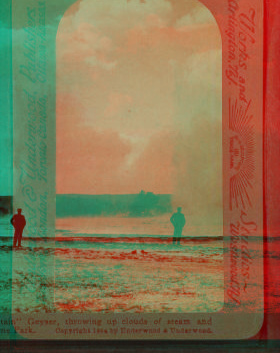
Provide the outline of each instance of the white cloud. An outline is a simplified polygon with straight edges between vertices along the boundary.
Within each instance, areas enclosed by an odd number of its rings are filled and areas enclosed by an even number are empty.
[[[211,13],[209,9],[204,6],[199,6],[201,7],[196,7],[189,13],[188,14],[177,21],[175,27],[178,28],[182,27],[198,25],[213,24],[213,21],[215,21],[213,14]]]
[[[132,97],[126,94],[119,93],[115,92],[117,93],[111,93],[109,97],[109,103],[105,110],[104,115],[106,117],[112,117],[116,115],[126,108],[132,103],[133,99]]]
[[[217,92],[217,90],[221,92],[222,74],[222,49],[218,50],[212,50],[198,54],[194,54],[187,59],[185,63],[184,77],[192,87],[197,86],[205,85]]]
[[[108,57],[114,48],[113,47],[112,41],[109,37],[105,36],[95,29],[91,24],[85,23],[81,23],[75,31],[68,30],[64,30],[63,26],[61,26],[58,36],[58,46],[57,50],[58,58],[66,58],[67,61],[75,61],[82,62],[82,61],[92,67],[98,67],[104,70],[110,71],[115,67],[117,63],[108,59]]]
[[[178,85],[177,90],[177,106],[176,123],[183,131],[192,131],[194,122],[198,116],[201,121],[205,120],[222,121],[222,50],[213,50],[202,53],[194,54],[186,59],[182,72],[178,71],[177,78]]]
[[[80,4],[78,10],[73,17],[72,22],[74,26],[78,26],[82,22],[87,22],[100,29],[103,30],[114,27],[116,31],[133,27],[133,26],[137,26],[142,23],[143,19],[148,15],[153,14],[157,14],[160,18],[164,18],[169,15],[172,9],[171,4],[165,0],[149,0],[143,3],[137,0],[132,0],[128,2],[125,0],[104,0],[100,1],[84,0]]]
[[[155,176],[161,175],[166,185],[171,185],[170,177],[164,178],[166,173],[157,175],[158,170],[164,170],[166,161],[171,160],[172,148],[176,147],[180,187],[176,192],[177,197],[182,196],[198,214],[192,216],[204,221],[204,214],[212,216],[208,209],[216,211],[215,204],[221,206],[221,148],[222,98],[222,61],[219,30],[211,13],[197,0],[177,0],[190,3],[188,14],[176,23],[176,29],[169,26],[173,19],[174,12],[169,2],[164,0],[146,0],[145,4],[137,0],[83,0],[74,14],[69,14],[62,20],[58,35],[58,61],[59,81],[58,90],[70,92],[82,103],[73,116],[73,135],[76,127],[82,126],[88,139],[84,145],[87,150],[97,148],[104,152],[104,157],[100,158],[100,166],[105,159],[107,151],[112,161],[121,154],[120,162],[116,164],[121,173],[119,180],[123,181],[124,171],[136,168],[143,181],[148,185]],[[114,143],[111,150],[106,147],[111,144],[112,135],[107,135],[101,148],[97,145],[89,132],[97,130],[104,131],[111,130],[120,135],[122,143]],[[167,134],[161,134],[160,138],[151,137],[151,132],[166,131],[172,133],[172,137],[168,141]],[[218,189],[217,196],[207,195]],[[106,183],[107,173],[100,183]],[[176,146],[173,141],[173,133],[176,137]],[[112,178],[108,176],[108,181],[114,183]],[[182,135],[177,140],[177,131]],[[145,148],[150,141],[147,154]],[[171,173],[170,166],[165,169]],[[73,176],[73,183],[78,184]]]
[[[88,64],[93,67],[99,67],[105,70],[111,71],[109,70],[111,70],[115,67],[117,63],[116,62],[102,61],[97,59],[96,57],[92,56],[90,57],[86,57],[84,61]]]

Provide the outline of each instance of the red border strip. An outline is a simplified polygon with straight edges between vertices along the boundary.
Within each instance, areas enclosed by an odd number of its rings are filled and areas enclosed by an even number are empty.
[[[275,237],[280,236],[278,233],[280,222],[279,194],[280,188],[280,113],[280,66],[276,64],[280,61],[280,28],[278,24],[280,19],[280,3],[272,0],[265,0],[264,7],[264,60],[263,65],[264,71],[263,90],[263,99],[264,103],[263,118],[264,140],[263,149],[264,211],[264,227],[263,231],[264,237],[264,321],[261,331],[252,339],[271,340],[280,339],[280,302],[279,305],[279,310],[276,311],[278,298],[280,301],[280,277],[274,275],[280,272],[280,262],[273,256],[278,254],[280,259],[280,243],[275,242]],[[278,261],[277,265],[273,261]]]

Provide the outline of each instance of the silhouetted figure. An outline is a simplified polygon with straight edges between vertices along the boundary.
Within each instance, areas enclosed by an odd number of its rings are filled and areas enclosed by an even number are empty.
[[[181,212],[181,207],[177,207],[177,212],[173,214],[170,220],[174,227],[174,231],[173,244],[176,244],[176,240],[178,245],[179,243],[180,245],[180,238],[182,234],[182,231],[186,222],[185,223],[185,218],[183,214]]]
[[[11,220],[11,223],[15,229],[13,245],[15,247],[17,246],[17,242],[19,247],[21,246],[22,235],[24,227],[25,227],[26,223],[25,217],[21,214],[22,210],[23,209],[17,209],[17,211],[18,213],[13,216]]]

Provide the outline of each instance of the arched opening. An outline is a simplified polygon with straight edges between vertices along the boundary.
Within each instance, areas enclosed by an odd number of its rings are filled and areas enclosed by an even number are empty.
[[[222,66],[221,35],[217,24],[211,12],[197,0],[139,0],[103,1],[81,0],[68,9],[61,21],[57,35],[57,221],[59,230],[84,237],[115,237],[125,235],[129,238],[143,236],[150,238],[169,237],[173,231],[170,217],[179,205],[187,220],[182,234],[186,237],[222,235],[223,221],[222,186]]]

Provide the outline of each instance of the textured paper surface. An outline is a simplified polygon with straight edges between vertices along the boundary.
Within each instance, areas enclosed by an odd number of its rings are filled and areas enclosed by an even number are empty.
[[[23,247],[12,251],[12,318],[16,333],[25,338],[93,339],[236,339],[253,337],[260,330],[263,320],[263,20],[263,5],[261,1],[176,1],[81,1],[77,3],[65,1],[56,4],[51,1],[16,1],[12,2],[13,171],[13,211],[22,208],[27,222],[23,235]],[[179,244],[173,244],[173,229],[169,219],[180,205],[186,221]]]

